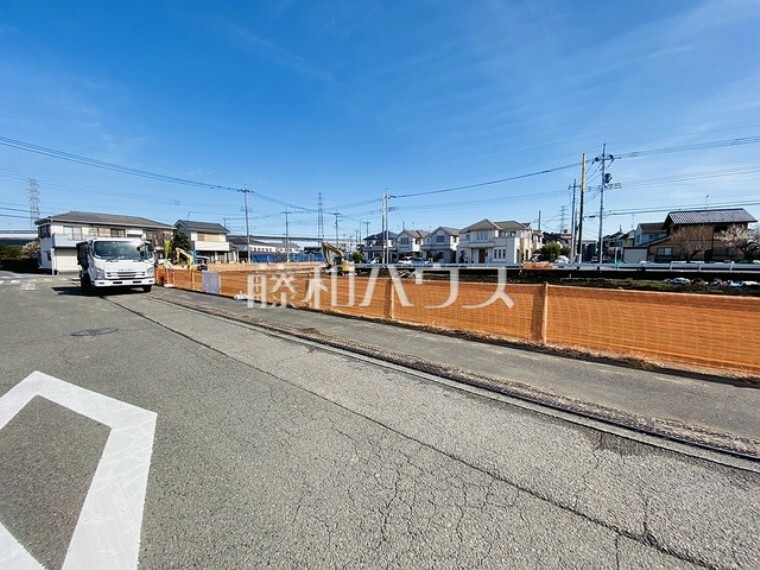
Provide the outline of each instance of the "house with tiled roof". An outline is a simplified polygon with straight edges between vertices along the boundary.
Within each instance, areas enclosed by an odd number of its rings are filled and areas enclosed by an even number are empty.
[[[165,242],[171,239],[173,226],[141,217],[78,211],[70,211],[64,213],[48,216],[35,221],[40,242],[40,253],[39,264],[40,268],[56,273],[78,271],[76,248],[77,243],[93,237],[135,238],[151,242],[156,250],[162,250]]]
[[[428,236],[429,232],[424,230],[410,229],[404,229],[396,238],[396,249],[400,259],[407,258],[411,258],[418,259],[422,257],[422,246],[426,237]]]
[[[533,230],[530,225],[513,221],[494,222],[485,218],[461,230],[459,244],[457,250],[457,262],[464,263],[505,265],[522,263],[531,259],[533,255],[541,246],[540,233]]]
[[[746,230],[751,223],[758,221],[742,207],[732,209],[715,209],[679,210],[668,213],[662,226],[667,233],[665,237],[654,240],[647,244],[647,260],[655,262],[688,261],[716,261],[739,260],[742,253],[725,240],[725,236],[736,228]]]
[[[232,247],[227,238],[229,230],[220,224],[216,223],[190,220],[178,220],[174,226],[177,232],[185,234],[191,242],[191,250],[195,251],[196,256],[207,258],[210,263],[227,262],[237,262],[237,251]]]
[[[398,258],[396,246],[397,234],[391,231],[387,231],[367,236],[363,241],[363,246],[362,250],[366,261],[382,260],[384,251],[387,257],[386,262],[395,262]]]
[[[456,254],[459,243],[460,230],[456,228],[450,227],[440,226],[428,234],[425,238],[422,247],[421,256],[424,259],[439,263],[457,263]]]

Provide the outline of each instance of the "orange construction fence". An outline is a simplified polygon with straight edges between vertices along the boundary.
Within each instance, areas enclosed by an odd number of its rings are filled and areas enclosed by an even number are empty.
[[[156,276],[158,284],[170,283],[178,288],[229,296],[244,295],[258,302],[279,303],[365,318],[371,318],[561,348],[568,348],[594,354],[638,359],[688,369],[760,377],[760,299],[696,294],[613,290],[568,286],[507,284],[501,291],[496,283],[397,280],[323,274],[319,279],[305,273],[239,271],[205,272],[158,268]]]

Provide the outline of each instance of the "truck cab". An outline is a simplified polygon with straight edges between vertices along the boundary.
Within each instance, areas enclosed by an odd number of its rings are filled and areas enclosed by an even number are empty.
[[[120,238],[94,238],[77,244],[77,257],[80,268],[80,283],[83,289],[90,291],[111,287],[141,287],[144,292],[150,292],[154,283],[154,258],[152,244],[138,239]]]

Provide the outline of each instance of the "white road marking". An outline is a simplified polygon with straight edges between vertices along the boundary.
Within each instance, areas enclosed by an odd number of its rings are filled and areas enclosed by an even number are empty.
[[[43,397],[111,428],[109,436],[86,497],[62,567],[64,570],[86,568],[134,569],[138,565],[140,536],[147,483],[152,451],[157,413],[87,390],[45,374],[35,371],[0,398],[0,430],[36,396]],[[16,540],[0,523],[0,568],[43,568]]]
[[[11,280],[10,280],[9,284],[14,285],[18,284],[22,281],[18,279],[13,279]]]

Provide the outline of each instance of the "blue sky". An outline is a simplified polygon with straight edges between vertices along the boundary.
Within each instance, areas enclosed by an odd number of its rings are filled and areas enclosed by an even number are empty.
[[[537,223],[540,209],[543,229],[560,230],[563,205],[569,227],[570,185],[580,174],[581,152],[596,157],[606,142],[611,154],[760,136],[760,3],[753,0],[601,2],[538,1],[404,2],[243,1],[239,2],[57,2],[4,0],[0,18],[0,136],[147,171],[236,188],[252,188],[252,233],[283,234],[285,202],[315,211],[320,191],[325,205],[325,234],[335,236],[333,212],[340,212],[339,234],[380,229],[380,198],[384,190],[398,196],[485,182],[572,164],[577,166],[536,177],[437,194],[391,199],[390,229],[464,226],[484,218]],[[39,181],[42,215],[73,209],[139,215],[171,223],[184,217],[226,223],[235,232],[243,232],[242,194],[146,180],[0,145],[0,227],[26,227],[25,214],[28,176]],[[665,218],[665,213],[639,210],[675,207],[760,202],[760,143],[615,160],[609,170],[622,187],[605,193],[605,231]],[[317,213],[303,210],[290,216],[292,233],[316,235]],[[590,191],[586,212],[599,209],[599,193]],[[585,238],[595,237],[598,219],[585,221]],[[758,218],[760,205],[746,206]]]

